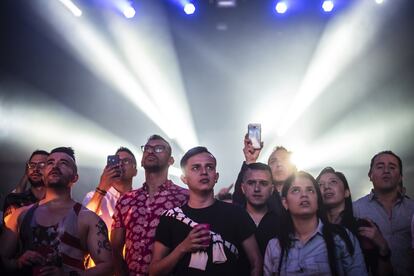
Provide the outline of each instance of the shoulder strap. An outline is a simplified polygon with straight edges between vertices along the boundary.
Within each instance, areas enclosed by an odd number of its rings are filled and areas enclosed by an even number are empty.
[[[74,210],[76,215],[78,216],[80,211],[81,211],[82,207],[82,204],[81,204],[77,202],[76,202],[74,206],[73,207]]]

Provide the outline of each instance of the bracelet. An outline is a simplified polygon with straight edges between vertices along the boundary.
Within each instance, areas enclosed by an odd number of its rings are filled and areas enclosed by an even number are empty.
[[[103,196],[105,196],[107,193],[108,192],[104,190],[99,188],[100,187],[96,187],[95,191],[99,194]]]

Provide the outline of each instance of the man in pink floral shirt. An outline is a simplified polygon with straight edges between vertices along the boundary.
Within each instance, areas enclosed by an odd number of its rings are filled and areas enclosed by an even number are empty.
[[[188,201],[188,190],[175,185],[171,180],[168,180],[168,172],[169,166],[173,164],[174,160],[171,154],[171,147],[165,139],[158,135],[152,135],[144,146],[142,146],[143,153],[141,165],[145,170],[145,182],[141,188],[134,190],[123,195],[118,201],[116,205],[113,220],[111,236],[111,241],[114,253],[114,258],[116,270],[116,275],[148,275],[149,265],[151,261],[156,228],[159,222],[159,219],[163,211],[182,205]],[[122,253],[125,244],[125,259]]]

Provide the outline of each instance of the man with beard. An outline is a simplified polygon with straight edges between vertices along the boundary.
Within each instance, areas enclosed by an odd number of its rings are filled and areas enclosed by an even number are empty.
[[[19,193],[11,193],[6,196],[4,203],[3,212],[3,221],[6,222],[10,217],[15,210],[22,207],[35,203],[44,198],[45,194],[45,189],[43,180],[43,176],[44,168],[46,164],[46,160],[49,154],[49,153],[43,150],[35,150],[31,155],[28,162],[26,163],[26,167],[25,174],[21,182],[29,181],[31,186],[27,191],[23,191]]]
[[[133,178],[137,175],[136,160],[134,154],[127,147],[120,147],[115,153],[119,158],[119,164],[106,166],[101,176],[100,181],[95,191],[88,192],[83,201],[83,205],[100,216],[110,230],[113,221],[112,218],[115,210],[115,206],[119,198],[124,194],[132,190],[132,186]]]
[[[123,195],[116,204],[111,233],[111,242],[113,247],[116,275],[148,275],[150,261],[151,263],[156,228],[159,222],[159,218],[163,211],[174,207],[183,205],[188,200],[188,190],[175,185],[172,181],[168,179],[168,168],[175,162],[171,154],[171,146],[165,139],[158,135],[152,135],[144,146],[141,147],[143,152],[141,164],[145,171],[145,182],[141,188],[134,190]],[[125,260],[122,253],[125,244]]]
[[[108,237],[108,233],[105,223],[94,213],[75,201],[71,197],[71,188],[78,179],[77,168],[73,149],[65,147],[53,149],[47,159],[44,174],[44,179],[46,190],[45,198],[38,203],[18,209],[10,219],[0,240],[2,246],[1,257],[2,263],[7,270],[20,272],[25,275],[109,275],[112,271],[112,252]],[[93,268],[85,271],[85,259],[89,254],[97,265]],[[15,252],[19,243],[22,247],[20,252]]]
[[[403,176],[401,158],[391,151],[383,151],[376,154],[371,160],[370,167],[368,175],[373,185],[373,189],[371,193],[357,200],[353,205],[353,210],[356,217],[369,219],[377,225],[388,244],[392,252],[385,256],[378,256],[378,258],[390,258],[392,266],[394,270],[394,275],[413,275],[414,267],[413,261],[414,257],[414,253],[410,246],[412,241],[411,232],[411,219],[414,213],[414,200],[410,199],[402,193],[401,187]],[[371,227],[360,227],[359,231],[361,235],[371,237],[374,233]]]

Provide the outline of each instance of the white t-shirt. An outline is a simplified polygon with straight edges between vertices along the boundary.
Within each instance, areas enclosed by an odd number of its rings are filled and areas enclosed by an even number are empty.
[[[116,202],[117,202],[121,195],[114,187],[111,187],[107,192],[105,196],[103,197],[101,202],[100,209],[97,213],[100,217],[105,223],[110,232],[113,219],[112,221],[112,215],[114,214]],[[82,203],[84,206],[88,206],[87,205],[91,199],[95,191],[90,191],[92,192],[87,193]]]

